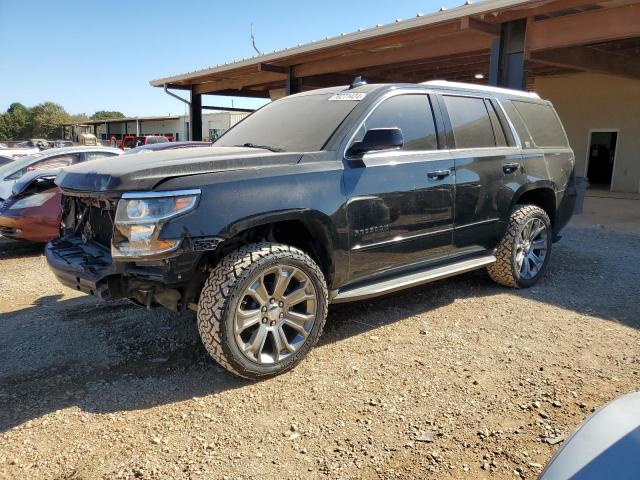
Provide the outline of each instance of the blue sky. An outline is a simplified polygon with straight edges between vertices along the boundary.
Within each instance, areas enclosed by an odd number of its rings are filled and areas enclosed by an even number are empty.
[[[92,113],[98,110],[118,110],[128,115],[184,114],[184,105],[149,85],[150,80],[251,56],[250,26],[253,22],[258,48],[266,52],[368,27],[438,10],[442,6],[451,8],[462,4],[463,0],[442,0],[432,1],[396,0],[392,2],[381,0],[325,0],[321,2],[238,0],[230,2],[198,0],[176,1],[155,0],[89,2],[77,0],[0,0],[0,111],[5,111],[12,102],[18,101],[28,106],[47,100],[59,103],[70,113]],[[206,97],[205,104],[230,105],[230,98]],[[235,99],[235,106],[255,106],[255,100]]]

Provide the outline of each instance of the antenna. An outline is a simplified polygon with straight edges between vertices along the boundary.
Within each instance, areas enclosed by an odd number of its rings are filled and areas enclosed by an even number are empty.
[[[258,55],[262,55],[262,52],[258,49],[256,45],[254,31],[253,24],[251,24],[251,40],[253,48],[256,51]]]

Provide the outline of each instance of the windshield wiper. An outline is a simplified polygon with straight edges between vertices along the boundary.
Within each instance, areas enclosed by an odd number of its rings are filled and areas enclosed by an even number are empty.
[[[249,148],[264,149],[268,150],[272,152],[284,152],[284,150],[283,149],[270,146],[266,145],[258,145],[251,143],[248,142],[241,145],[233,145],[236,147],[244,147]]]

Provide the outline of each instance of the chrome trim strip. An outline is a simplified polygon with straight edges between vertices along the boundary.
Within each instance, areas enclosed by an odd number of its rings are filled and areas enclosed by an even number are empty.
[[[337,295],[332,299],[332,303],[339,303],[365,299],[385,294],[431,282],[481,268],[495,262],[496,258],[493,254],[461,261],[452,264],[428,269],[402,276],[398,276],[390,278],[367,285],[341,291],[339,289]]]
[[[488,219],[459,226],[456,226],[455,229],[458,230],[464,228],[472,227],[480,225],[490,223],[497,222],[501,219],[497,218],[491,218],[493,219]]]
[[[413,240],[418,238],[425,237],[442,233],[453,231],[453,227],[448,227],[443,229],[406,236],[397,236],[389,240],[386,240],[366,245],[361,245],[357,244],[351,248],[351,251],[356,251],[365,250],[382,246],[389,244],[400,243],[406,241]]]
[[[201,189],[191,189],[189,190],[159,191],[137,192],[128,192],[124,193],[121,197],[123,199],[130,199],[153,198],[159,198],[180,196],[201,195]]]

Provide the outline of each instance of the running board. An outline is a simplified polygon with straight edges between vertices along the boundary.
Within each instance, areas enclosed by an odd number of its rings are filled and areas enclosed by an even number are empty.
[[[477,257],[438,267],[423,270],[406,275],[390,278],[370,284],[349,289],[339,290],[336,296],[332,299],[331,303],[339,303],[360,300],[386,294],[460,274],[484,267],[495,262],[497,258],[493,255],[486,255],[488,256]]]

